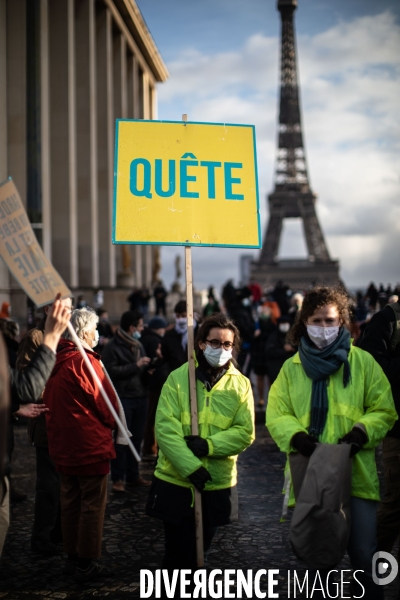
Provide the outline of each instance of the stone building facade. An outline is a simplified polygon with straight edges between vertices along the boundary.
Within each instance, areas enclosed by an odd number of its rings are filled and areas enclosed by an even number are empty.
[[[99,288],[103,289],[108,303],[119,300],[130,286],[151,285],[154,274],[154,264],[158,259],[156,247],[147,246],[112,246],[111,241],[115,118],[157,119],[156,83],[167,80],[168,72],[148,29],[134,0],[0,0],[0,181],[12,177],[26,206],[29,218],[46,254],[74,293],[92,293]],[[23,318],[26,313],[27,298],[1,263],[0,268],[0,301],[11,301],[14,316]]]

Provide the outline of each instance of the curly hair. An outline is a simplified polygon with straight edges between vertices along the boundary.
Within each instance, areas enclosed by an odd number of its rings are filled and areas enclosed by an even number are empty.
[[[308,319],[319,308],[332,304],[338,309],[340,322],[344,327],[349,327],[350,321],[349,310],[350,312],[350,300],[342,288],[332,287],[320,285],[315,287],[308,292],[305,297],[301,309],[297,312],[296,320],[287,337],[288,342],[296,347],[300,342],[301,337],[306,333],[306,327],[305,323]]]

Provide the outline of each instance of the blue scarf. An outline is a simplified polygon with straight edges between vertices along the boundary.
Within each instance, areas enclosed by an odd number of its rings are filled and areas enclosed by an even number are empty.
[[[327,381],[328,377],[334,373],[344,364],[343,377],[343,384],[345,388],[350,381],[351,377],[350,366],[348,360],[348,355],[351,343],[349,331],[341,326],[338,336],[335,341],[325,348],[321,350],[315,347],[307,336],[302,336],[299,346],[299,353],[302,365],[306,374],[312,381],[311,412],[311,421],[309,429],[309,433],[318,438],[323,432],[327,418],[328,408]]]

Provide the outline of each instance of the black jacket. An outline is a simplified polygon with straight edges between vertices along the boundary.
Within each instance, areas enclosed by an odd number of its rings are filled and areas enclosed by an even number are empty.
[[[242,342],[252,343],[254,337],[255,327],[255,323],[251,313],[251,309],[245,307],[239,304],[237,304],[229,309],[229,315],[239,330]]]
[[[157,353],[157,349],[162,345],[163,337],[159,335],[154,331],[148,328],[142,332],[141,342],[145,350],[147,356],[153,360],[149,368],[153,370],[153,374],[148,377],[149,390],[162,392],[160,391],[167,378],[169,373],[167,365],[163,361],[163,359],[158,357]]]
[[[113,383],[120,398],[138,398],[146,396],[146,391],[142,381],[142,374],[146,367],[137,367],[137,361],[146,354],[143,347],[137,340],[134,345],[134,351],[132,351],[132,346],[126,342],[116,333],[112,339],[108,342],[103,351],[102,356],[102,361]]]
[[[45,318],[44,318],[37,328],[32,329],[27,332],[21,341],[19,346],[16,364],[17,371],[24,371],[25,369],[32,359],[36,352],[38,347],[43,343],[44,336]],[[45,413],[34,419],[29,419],[27,430],[30,443],[36,447],[48,448],[48,442],[47,435]]]
[[[391,385],[393,397],[397,413],[400,415],[400,346],[398,346],[394,352],[390,350],[392,336],[395,329],[395,314],[391,307],[387,306],[375,313],[365,328],[362,339],[357,344],[358,346],[372,355],[382,368]],[[400,438],[400,423],[399,419],[387,435],[393,437]]]
[[[19,409],[20,404],[26,404],[35,402],[39,399],[56,361],[56,356],[52,350],[44,345],[40,345],[37,350],[32,359],[23,372],[10,369],[11,399],[10,415]],[[8,429],[8,436],[7,445],[9,450],[13,447],[13,437],[12,422]],[[10,470],[9,462],[7,462],[4,469],[4,474],[9,474]]]
[[[175,329],[171,329],[165,332],[162,342],[162,353],[163,359],[167,366],[168,374],[181,366],[188,361],[187,348],[184,349],[181,342],[183,334],[178,333]]]
[[[277,326],[274,331],[272,331],[266,342],[264,351],[267,363],[267,372],[269,379],[271,385],[274,382],[278,375],[280,370],[287,359],[294,355],[295,351],[288,351],[284,349],[287,333],[285,332],[281,332]]]

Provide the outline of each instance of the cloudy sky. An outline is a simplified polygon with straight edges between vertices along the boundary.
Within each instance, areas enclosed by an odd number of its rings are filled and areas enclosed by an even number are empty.
[[[385,283],[400,281],[400,128],[399,121],[400,75],[400,1],[396,0],[299,0],[295,15],[303,129],[311,187],[318,197],[317,211],[332,258],[340,259],[341,276],[348,286],[365,286],[372,280]],[[158,119],[180,120],[183,112],[193,121],[243,123],[256,125],[261,217],[264,232],[268,215],[266,196],[273,190],[276,147],[279,82],[280,16],[273,0],[136,0],[170,73],[169,81],[158,86]],[[193,248],[194,284],[199,289],[212,283],[218,287],[231,276],[239,284],[239,255],[252,252],[257,256],[258,251],[215,248]],[[285,224],[279,253],[281,257],[301,257],[307,255],[300,222],[288,219]],[[162,251],[162,278],[169,286],[174,276],[173,261],[177,254],[183,255],[183,248],[171,247]]]

